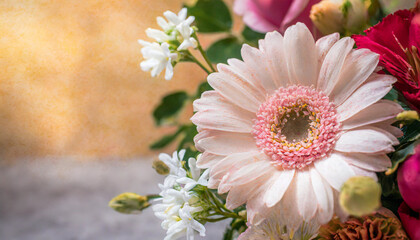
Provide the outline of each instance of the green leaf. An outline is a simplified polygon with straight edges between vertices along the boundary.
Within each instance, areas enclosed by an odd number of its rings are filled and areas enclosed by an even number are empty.
[[[164,97],[158,107],[154,110],[153,114],[155,121],[155,122],[159,127],[159,125],[168,124],[174,123],[177,115],[183,107],[185,102],[188,98],[188,94],[183,91],[179,91],[181,92],[176,92],[168,95]]]
[[[182,126],[178,128],[178,129],[175,133],[163,136],[162,138],[155,142],[150,145],[150,149],[156,150],[154,149],[160,149],[165,147],[175,140],[180,133],[186,129],[184,128],[186,127]]]
[[[214,43],[208,48],[207,53],[208,56],[210,60],[214,63],[226,63],[228,58],[234,58],[241,59],[241,48],[242,46],[237,39],[238,38],[230,37],[218,41]]]
[[[254,46],[257,46],[258,40],[263,39],[265,36],[265,34],[256,32],[252,30],[252,29],[247,26],[246,25],[241,34],[244,38],[246,41],[248,43]]]
[[[198,0],[194,6],[186,6],[188,10],[188,14],[195,17],[196,26],[198,27],[198,31],[203,33],[226,32],[230,31],[232,24],[232,18],[229,9],[226,5],[222,0]]]
[[[415,121],[410,124],[406,126],[403,127],[402,130],[404,132],[404,136],[400,139],[400,143],[404,143],[408,142],[415,141],[420,138],[420,121]]]
[[[406,147],[393,153],[392,157],[391,158],[392,166],[391,168],[387,170],[385,174],[388,175],[392,174],[398,169],[399,165],[407,159],[407,157],[408,157],[413,154],[414,150],[414,148],[418,143],[418,141],[412,143]]]
[[[198,133],[195,125],[192,124],[188,126],[185,126],[184,132],[184,136],[182,140],[180,142],[178,146],[178,150],[187,148],[191,146],[194,146],[194,140],[193,140],[195,136]]]

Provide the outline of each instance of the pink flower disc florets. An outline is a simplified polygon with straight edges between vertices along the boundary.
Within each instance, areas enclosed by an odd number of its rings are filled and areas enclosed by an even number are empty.
[[[280,88],[261,105],[257,113],[257,118],[253,127],[253,133],[258,147],[271,157],[272,164],[279,168],[283,168],[287,169],[296,168],[301,169],[318,159],[325,157],[330,152],[336,141],[336,136],[340,129],[336,116],[335,106],[330,102],[328,97],[322,92],[318,91],[311,87],[299,86],[294,85],[286,88]]]

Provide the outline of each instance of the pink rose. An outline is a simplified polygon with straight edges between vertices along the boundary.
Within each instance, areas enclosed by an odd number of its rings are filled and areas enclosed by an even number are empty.
[[[406,204],[412,209],[417,212],[420,212],[420,145],[418,145],[415,150],[415,154],[409,157],[402,165],[399,169],[397,179],[400,192]]]
[[[297,22],[301,22],[307,25],[307,26],[314,34],[315,29],[309,17],[310,11],[312,6],[321,0],[236,0],[234,3],[234,12],[243,16],[243,19],[247,26],[256,31],[264,33],[276,30],[282,33],[286,30],[287,27],[296,23]]]

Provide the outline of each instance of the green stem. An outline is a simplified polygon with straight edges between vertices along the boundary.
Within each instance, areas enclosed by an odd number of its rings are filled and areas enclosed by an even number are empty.
[[[209,218],[201,218],[199,219],[207,222],[216,222],[227,219],[229,217],[222,217],[220,218],[213,218],[215,219]]]
[[[206,53],[203,49],[198,38],[196,34],[196,32],[193,33],[193,38],[195,38],[197,42],[197,49],[198,49],[205,60],[206,62],[209,66],[211,68],[212,72],[216,72],[216,70],[212,64],[212,63],[208,57]]]
[[[148,200],[154,199],[161,198],[161,196],[156,194],[150,194],[152,195],[148,195],[146,196]]]
[[[208,74],[212,73],[196,58],[189,52],[188,51],[189,55],[187,58],[192,61],[196,63],[198,65]]]

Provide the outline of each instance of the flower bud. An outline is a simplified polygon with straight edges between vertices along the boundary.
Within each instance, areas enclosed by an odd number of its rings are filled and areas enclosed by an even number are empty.
[[[361,216],[366,215],[371,213],[380,207],[381,189],[380,185],[373,179],[369,177],[363,176],[356,176],[350,178],[344,183],[340,194],[339,201],[341,206],[348,214],[356,216]]]
[[[357,33],[363,30],[367,24],[369,13],[369,8],[372,4],[371,1],[357,0],[323,0],[319,3],[314,5],[313,6],[310,13],[310,17],[315,26],[324,34],[330,34],[335,32],[339,32],[343,34],[347,32],[353,33]]]
[[[168,175],[170,171],[170,168],[162,161],[158,159],[155,159],[152,164],[152,166],[156,171],[158,174],[163,175]]]
[[[420,212],[420,152],[420,145],[416,147],[415,154],[409,157],[402,165],[399,169],[397,179],[400,192],[404,200],[410,208],[417,212]]]
[[[147,196],[143,196],[133,193],[124,193],[115,197],[110,201],[108,205],[115,210],[121,213],[127,213],[125,214],[135,213],[139,213],[143,210],[150,206],[150,203],[148,202],[148,198]]]
[[[396,118],[400,121],[406,121],[410,122],[415,120],[419,120],[419,116],[417,112],[418,111],[404,111],[400,113],[399,113]]]

